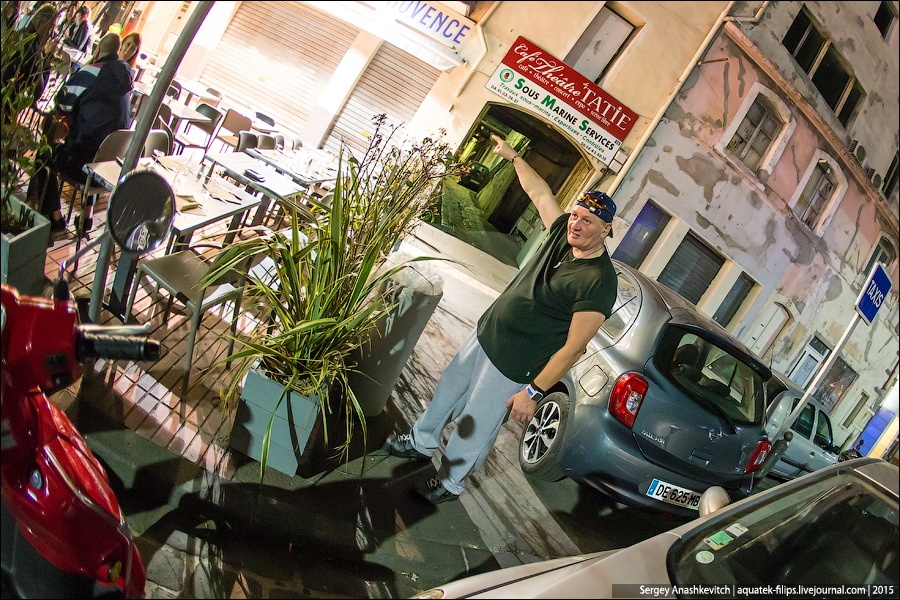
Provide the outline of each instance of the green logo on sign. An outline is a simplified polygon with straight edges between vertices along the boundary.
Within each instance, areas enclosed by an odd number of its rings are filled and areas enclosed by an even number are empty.
[[[509,83],[514,78],[514,74],[512,70],[508,69],[504,69],[500,74],[500,79],[505,83]]]

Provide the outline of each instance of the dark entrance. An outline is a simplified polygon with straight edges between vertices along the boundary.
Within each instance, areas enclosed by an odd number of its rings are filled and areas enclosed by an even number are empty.
[[[513,166],[493,153],[494,144],[489,135],[494,134],[506,140],[549,184],[554,194],[558,193],[579,163],[585,160],[579,150],[553,127],[537,118],[508,105],[493,104],[489,106],[483,116],[460,146],[458,160],[468,166],[468,172],[457,180],[446,183],[440,211],[431,224],[512,266],[520,266],[519,256],[526,242],[541,234],[541,224],[536,211],[518,181]]]

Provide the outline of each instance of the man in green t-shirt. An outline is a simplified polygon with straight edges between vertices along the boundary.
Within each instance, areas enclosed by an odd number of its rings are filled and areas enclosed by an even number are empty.
[[[408,434],[388,437],[384,449],[391,455],[428,461],[439,445],[441,432],[450,420],[457,424],[445,448],[441,474],[416,487],[431,504],[455,500],[464,489],[463,479],[482,465],[494,443],[507,414],[520,423],[527,423],[533,416],[538,402],[573,366],[611,312],[616,296],[616,275],[604,242],[611,235],[616,206],[602,191],[582,194],[568,216],[563,212],[547,183],[504,141],[494,135],[494,153],[512,162],[522,187],[536,207],[548,234],[541,247],[479,320],[477,328],[471,333],[440,378],[431,403]]]

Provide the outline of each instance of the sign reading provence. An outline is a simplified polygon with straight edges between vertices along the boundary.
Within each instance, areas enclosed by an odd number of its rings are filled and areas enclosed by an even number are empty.
[[[417,31],[439,42],[456,50],[474,35],[475,23],[469,19],[451,10],[436,2],[416,1],[389,1],[385,2],[370,2],[381,12]]]
[[[580,143],[584,149],[603,163],[608,164],[613,158],[635,123],[638,115],[570,67],[523,37],[519,37],[513,45],[485,86],[508,101],[549,120]]]

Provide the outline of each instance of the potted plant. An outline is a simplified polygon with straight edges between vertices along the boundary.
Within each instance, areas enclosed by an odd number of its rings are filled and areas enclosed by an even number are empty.
[[[44,263],[50,235],[50,222],[21,200],[21,189],[43,165],[41,158],[47,146],[46,137],[41,130],[41,115],[35,109],[41,93],[51,67],[52,54],[45,54],[39,46],[47,40],[54,13],[49,7],[35,18],[43,24],[20,31],[8,26],[3,29],[0,57],[2,64],[2,89],[0,93],[2,116],[2,138],[0,142],[0,239],[0,250],[2,254],[2,280],[16,287],[23,293],[35,295],[40,294],[44,280]]]
[[[437,191],[440,181],[456,168],[448,164],[449,153],[446,144],[429,138],[403,149],[390,145],[395,129],[383,137],[384,115],[380,115],[368,150],[360,161],[342,152],[330,207],[318,206],[312,214],[292,199],[280,199],[281,205],[291,217],[291,231],[235,242],[215,260],[208,276],[210,282],[225,272],[262,259],[257,268],[246,273],[248,280],[244,294],[248,309],[258,315],[261,325],[248,338],[235,340],[242,348],[224,360],[233,363],[222,395],[227,414],[234,416],[230,445],[261,461],[261,479],[277,450],[287,455],[280,463],[293,470],[313,429],[311,424],[320,414],[326,447],[330,448],[327,419],[340,417],[345,425],[345,437],[334,450],[346,460],[357,420],[365,437],[366,417],[346,379],[355,366],[349,358],[390,308],[382,285],[406,265],[381,268],[388,254],[396,249],[425,205]],[[300,214],[313,217],[308,224],[301,226]],[[248,395],[258,389],[261,399]]]

